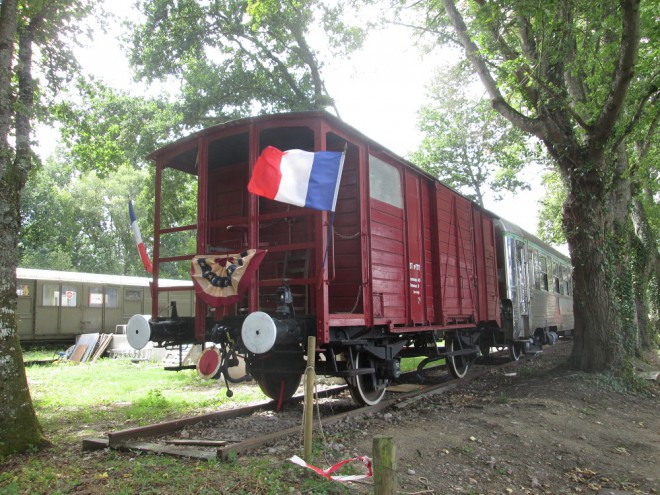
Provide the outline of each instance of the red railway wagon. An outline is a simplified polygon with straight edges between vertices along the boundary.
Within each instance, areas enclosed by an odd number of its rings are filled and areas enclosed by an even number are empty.
[[[340,120],[324,112],[306,112],[247,118],[211,127],[159,149],[150,156],[156,163],[153,293],[182,289],[159,286],[159,267],[166,263],[192,262],[193,257],[217,260],[221,265],[238,267],[254,253],[261,257],[258,270],[245,270],[237,295],[210,302],[198,285],[194,314],[159,318],[156,306],[150,316],[134,316],[127,332],[138,347],[151,340],[164,345],[192,341],[217,343],[216,357],[199,364],[220,374],[243,356],[248,370],[267,395],[280,401],[294,394],[304,370],[307,335],[317,336],[317,373],[344,377],[356,401],[371,405],[382,399],[387,383],[398,376],[401,357],[425,356],[422,366],[434,360],[446,359],[451,372],[460,378],[478,353],[480,332],[486,328],[501,328],[494,216]],[[290,205],[251,194],[247,188],[256,160],[268,145],[282,150],[345,151],[335,213]],[[166,222],[163,208],[168,186],[175,180],[191,180],[197,186],[198,216],[195,225],[176,225]],[[195,236],[196,253],[165,252],[169,236]]]

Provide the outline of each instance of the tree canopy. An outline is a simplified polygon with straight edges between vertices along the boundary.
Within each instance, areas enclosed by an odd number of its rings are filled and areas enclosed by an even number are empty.
[[[527,135],[511,125],[491,108],[490,103],[476,94],[473,73],[463,64],[458,64],[445,70],[439,71],[429,91],[430,101],[419,110],[419,126],[424,136],[420,147],[411,157],[412,161],[479,204],[484,207],[484,195],[491,195],[498,200],[502,191],[514,191],[518,189],[529,189],[529,185],[519,179],[519,173],[528,163],[539,159],[540,155]]]
[[[185,123],[189,126],[205,126],[233,118],[264,112],[314,110],[334,108],[334,102],[326,89],[322,75],[323,64],[310,39],[317,33],[316,41],[329,37],[328,45],[335,55],[342,55],[362,44],[363,31],[341,21],[343,1],[328,5],[318,0],[289,1],[255,0],[225,0],[203,3],[192,0],[143,0],[139,5],[146,19],[133,27],[131,61],[137,75],[147,81],[166,80],[180,85],[181,107]],[[323,29],[323,37],[319,35],[319,26]]]
[[[563,223],[574,267],[576,335],[572,361],[576,367],[587,370],[630,370],[630,359],[636,332],[629,288],[631,273],[626,263],[628,210],[631,200],[631,184],[639,173],[639,164],[632,152],[635,135],[653,136],[659,110],[655,103],[659,93],[658,76],[657,16],[652,1],[618,0],[573,2],[561,1],[543,5],[525,0],[502,2],[444,0],[440,2],[419,2],[414,5],[424,12],[426,32],[435,33],[440,44],[452,39],[461,46],[485,88],[494,109],[518,128],[541,139],[560,173],[568,191],[563,212]]]

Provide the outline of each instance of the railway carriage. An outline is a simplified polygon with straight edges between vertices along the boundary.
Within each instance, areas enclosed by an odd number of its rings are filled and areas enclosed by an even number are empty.
[[[121,332],[134,314],[153,310],[148,278],[34,269],[17,268],[17,325],[19,338],[23,344],[72,341],[82,333],[110,333]],[[188,285],[185,291],[173,292],[162,292],[157,303],[158,314],[164,317],[170,316],[171,303],[176,301],[181,310],[189,313],[193,305],[192,283],[163,279],[161,286]]]
[[[195,283],[195,307],[163,319],[154,301],[151,315],[135,315],[128,324],[128,338],[137,348],[150,340],[163,345],[192,342],[217,342],[220,370],[225,376],[239,354],[264,392],[273,399],[286,400],[295,392],[305,368],[307,336],[317,337],[317,373],[345,378],[357,403],[374,404],[381,400],[389,381],[399,376],[402,357],[423,357],[421,367],[444,358],[453,375],[462,377],[479,353],[492,345],[523,349],[531,343],[526,332],[521,333],[513,320],[519,316],[511,302],[501,301],[507,281],[498,279],[498,218],[333,116],[323,112],[307,112],[247,118],[208,128],[157,150],[150,157],[156,164],[155,217],[152,291],[156,294],[183,288],[162,286],[158,269],[165,263],[192,263],[192,272],[205,286]],[[344,151],[343,167],[334,213],[296,206],[248,193],[248,186],[257,159],[268,146],[281,150]],[[166,220],[160,212],[169,184],[180,179],[197,184],[198,214],[196,225],[177,225]],[[193,235],[196,239],[196,253],[165,253],[161,248],[172,235]],[[233,283],[239,289],[229,297],[210,297]],[[221,267],[213,272],[211,262]]]
[[[519,343],[509,347],[512,358],[517,359],[524,349],[523,345],[530,342],[537,346],[555,342],[559,336],[571,335],[574,327],[573,306],[572,268],[569,259],[555,249],[518,226],[500,218],[495,224],[498,241],[498,266],[502,267],[500,279],[500,292],[505,303],[510,306],[511,315],[509,332],[506,336],[497,331],[487,331],[481,336],[482,350],[492,346],[496,347],[506,341]]]

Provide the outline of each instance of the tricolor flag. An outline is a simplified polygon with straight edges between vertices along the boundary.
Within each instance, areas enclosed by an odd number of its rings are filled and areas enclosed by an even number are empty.
[[[269,145],[262,153],[255,163],[252,176],[248,185],[248,190],[252,193],[271,199],[298,206],[331,211],[335,210],[338,192],[344,160],[344,153],[331,151],[309,152],[295,149],[286,151],[281,151]]]
[[[129,198],[129,213],[131,221],[131,226],[133,230],[135,239],[143,265],[148,273],[152,273],[153,269],[152,264],[146,251],[146,249],[143,241],[141,235],[131,200]]]

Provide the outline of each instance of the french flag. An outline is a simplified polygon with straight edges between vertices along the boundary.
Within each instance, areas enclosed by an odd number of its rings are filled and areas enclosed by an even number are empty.
[[[137,219],[133,207],[132,202],[129,198],[129,213],[131,221],[131,226],[133,230],[136,243],[139,251],[140,257],[144,267],[148,273],[153,273],[153,267],[148,255],[137,223]]]
[[[282,151],[269,145],[263,151],[255,163],[252,176],[248,185],[248,189],[251,193],[282,202],[308,208],[331,211],[335,209],[344,161],[345,153],[328,151],[310,152],[295,149],[286,151]]]

